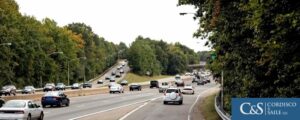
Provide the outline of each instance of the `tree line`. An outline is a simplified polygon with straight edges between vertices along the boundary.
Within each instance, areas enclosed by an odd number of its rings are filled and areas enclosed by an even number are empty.
[[[132,72],[136,73],[140,75],[156,75],[165,74],[172,75],[182,73],[188,70],[187,64],[194,64],[199,63],[199,58],[197,54],[191,49],[179,43],[171,44],[169,44],[161,40],[160,41],[142,37],[143,36],[138,36],[134,42],[133,42],[128,50],[127,57],[129,61],[129,65],[131,66]]]
[[[68,84],[70,79],[70,83],[79,82],[90,79],[101,73],[116,62],[119,54],[119,46],[107,41],[93,32],[91,27],[82,23],[72,23],[63,27],[59,27],[55,21],[48,18],[46,18],[41,21],[36,20],[34,17],[20,14],[18,4],[13,0],[1,0],[0,3],[0,77],[0,86],[8,84],[13,84],[18,87],[22,87],[26,85],[33,85],[37,87],[42,87],[45,83],[50,82],[56,83],[61,82]],[[69,72],[71,76],[67,76]]]
[[[202,18],[199,22],[201,28],[196,31],[195,36],[200,37],[207,37],[217,56],[212,62],[209,67],[213,71],[216,76],[220,76],[221,71],[224,71],[224,89],[225,109],[230,111],[230,106],[231,98],[240,97],[300,97],[300,44],[299,40],[300,36],[300,8],[299,10],[300,1],[284,0],[260,1],[262,0],[234,0],[230,1],[214,0],[179,0],[179,5],[188,4],[196,6],[197,10],[194,16]]]

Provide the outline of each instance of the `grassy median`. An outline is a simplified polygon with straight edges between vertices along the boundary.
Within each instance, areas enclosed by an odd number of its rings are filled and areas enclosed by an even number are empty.
[[[123,78],[126,80],[130,83],[144,82],[149,81],[155,79],[160,79],[169,77],[173,77],[172,76],[166,75],[152,76],[141,76],[133,73],[129,73]]]
[[[202,112],[203,116],[205,120],[221,120],[221,119],[217,113],[214,106],[214,99],[216,95],[217,94],[213,94],[211,95],[206,97],[203,101],[200,107],[200,109]]]

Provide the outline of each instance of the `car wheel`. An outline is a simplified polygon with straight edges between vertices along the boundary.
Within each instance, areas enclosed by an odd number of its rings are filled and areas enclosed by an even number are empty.
[[[27,118],[27,120],[31,120],[31,115],[29,114]]]
[[[47,107],[45,106],[47,105],[42,105],[43,108]]]
[[[65,106],[69,106],[69,102],[65,104],[67,105]]]
[[[41,112],[39,117],[38,120],[43,120],[44,116],[43,112]]]
[[[162,103],[167,104],[167,102],[165,101]]]
[[[179,104],[182,105],[183,101],[181,101],[183,100],[179,101]]]
[[[59,102],[58,106],[61,107],[63,106],[62,102]]]

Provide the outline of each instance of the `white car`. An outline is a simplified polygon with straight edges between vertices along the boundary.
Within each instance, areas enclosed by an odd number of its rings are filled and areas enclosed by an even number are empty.
[[[159,88],[159,93],[162,93],[166,91],[164,90],[166,90],[171,86],[167,83],[169,82],[162,82],[160,87]]]
[[[174,102],[172,103],[178,102],[179,105],[180,103],[180,106],[183,102],[183,96],[180,89],[178,88],[168,88],[165,92],[164,96],[163,103],[166,104],[170,102]]]
[[[182,91],[183,94],[194,94],[194,89],[192,85],[188,85],[184,86],[184,87]]]
[[[0,118],[1,120],[5,119],[7,120],[18,119],[26,120],[37,119],[42,120],[44,116],[43,108],[38,105],[32,101],[30,100],[9,100],[4,104],[2,108],[0,108]]]
[[[114,85],[110,86],[110,93],[115,93],[116,92],[120,93],[124,93],[124,89],[122,85],[118,84],[112,84]]]

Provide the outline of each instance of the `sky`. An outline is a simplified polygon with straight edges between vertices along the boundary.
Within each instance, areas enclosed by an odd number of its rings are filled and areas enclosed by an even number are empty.
[[[192,49],[196,52],[199,51],[210,50],[210,48],[204,45],[206,41],[199,38],[194,38],[193,33],[199,28],[198,21],[193,19],[193,14],[188,14],[184,16],[180,16],[179,13],[184,12],[193,13],[196,11],[193,6],[177,6],[178,0],[16,0],[19,6],[20,12],[24,15],[34,16],[37,20],[41,20],[47,17],[56,21],[59,26],[64,26],[71,23],[77,22],[84,23],[92,27],[93,31],[100,36],[116,44],[123,42],[129,45],[140,35],[144,37],[148,37],[152,39],[165,41],[169,43],[173,43],[178,42]]]

